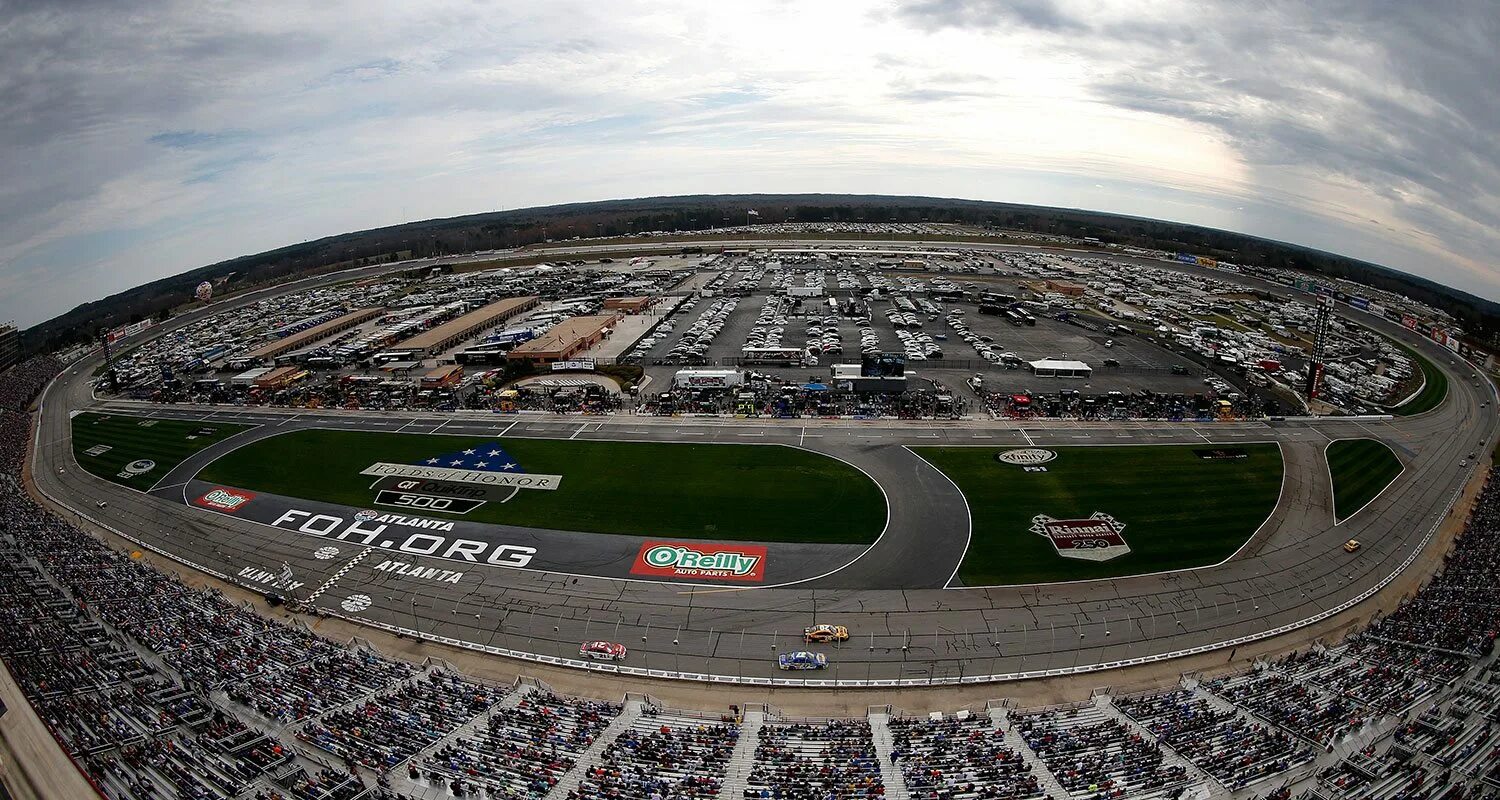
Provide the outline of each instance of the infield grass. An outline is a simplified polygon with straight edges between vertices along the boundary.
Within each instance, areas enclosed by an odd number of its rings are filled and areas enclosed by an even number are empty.
[[[1044,473],[996,461],[997,449],[984,447],[922,447],[913,449],[954,481],[968,500],[972,525],[971,542],[957,575],[965,586],[1002,585],[1105,578],[1210,565],[1225,560],[1243,545],[1270,515],[1279,499],[1284,464],[1276,444],[1250,445],[1059,447]],[[1084,519],[1096,512],[1106,513],[1124,525],[1123,536],[1132,551],[1109,561],[1097,562],[1061,557],[1047,538],[1029,531],[1033,516],[1044,515],[1059,519]],[[1245,458],[1205,459],[1194,452],[1212,447],[1243,451]]]
[[[1391,339],[1397,346],[1407,353],[1409,358],[1416,362],[1424,375],[1424,382],[1421,389],[1410,400],[1391,409],[1392,414],[1403,416],[1409,416],[1432,410],[1442,403],[1448,393],[1448,379],[1446,373],[1439,369],[1425,356],[1406,345]]]
[[[1403,471],[1403,465],[1391,448],[1382,442],[1371,439],[1337,440],[1329,444],[1326,452],[1333,487],[1335,519],[1340,522],[1355,514],[1384,490]]]
[[[71,420],[73,449],[76,460],[88,472],[116,483],[144,491],[150,488],[182,461],[201,450],[252,427],[211,421],[185,421],[88,412],[77,415]],[[143,459],[155,462],[154,468],[136,475],[120,477],[125,465]],[[89,451],[97,446],[110,448],[99,455],[90,455]]]
[[[588,441],[405,434],[307,429],[259,440],[216,460],[198,475],[201,480],[252,490],[359,507],[372,507],[374,478],[359,473],[377,461],[405,464],[497,441],[525,472],[563,476],[557,490],[522,490],[506,503],[490,502],[463,516],[426,512],[421,515],[549,529],[691,539],[863,544],[875,541],[885,526],[886,510],[883,493],[870,478],[844,462],[805,450],[773,445],[726,445]]]

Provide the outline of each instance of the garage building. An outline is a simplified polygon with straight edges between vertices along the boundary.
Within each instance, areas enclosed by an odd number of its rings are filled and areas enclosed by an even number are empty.
[[[608,298],[603,301],[603,310],[608,311],[619,312],[627,314],[640,314],[648,310],[653,303],[654,298],[647,296],[631,296],[629,297],[620,297]]]
[[[496,326],[536,306],[540,299],[536,296],[521,296],[501,299],[455,318],[414,336],[395,346],[387,348],[386,352],[401,355],[418,360],[436,355],[459,343],[483,331]]]
[[[258,363],[275,359],[279,356],[290,352],[356,326],[366,321],[377,317],[384,313],[384,309],[379,307],[371,307],[353,311],[281,339],[263,345],[235,358],[236,362]]]
[[[543,335],[515,347],[507,355],[508,360],[529,362],[535,364],[546,364],[569,359],[585,351],[604,339],[610,329],[621,317],[618,313],[575,317],[559,322]]]

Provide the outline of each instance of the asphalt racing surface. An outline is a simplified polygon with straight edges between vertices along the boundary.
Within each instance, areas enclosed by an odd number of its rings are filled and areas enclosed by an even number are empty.
[[[1235,423],[826,421],[411,414],[171,407],[93,400],[87,380],[98,359],[75,364],[44,393],[33,471],[38,489],[60,505],[205,572],[260,590],[294,597],[330,614],[442,642],[553,663],[576,658],[579,641],[608,638],[632,648],[624,667],[656,675],[759,682],[772,678],[923,683],[980,680],[1088,669],[1211,648],[1278,632],[1345,609],[1403,570],[1443,519],[1476,465],[1460,466],[1467,454],[1489,447],[1497,433],[1490,386],[1470,380],[1467,364],[1450,365],[1450,354],[1377,319],[1358,320],[1419,348],[1449,376],[1449,397],[1432,413],[1382,420],[1325,419]],[[474,533],[492,545],[519,544],[537,551],[526,567],[428,557],[390,550],[380,541],[314,535],[185,504],[211,485],[190,482],[198,467],[246,439],[307,426],[465,435],[680,442],[780,443],[843,458],[867,472],[886,493],[890,519],[881,538],[869,547],[825,548],[814,555],[771,544],[764,584],[675,584],[619,579],[640,541],[631,537],[545,533],[512,528]],[[969,541],[969,518],[963,497],[947,478],[904,446],[967,445],[994,447],[1164,443],[1228,444],[1277,441],[1282,449],[1287,477],[1273,516],[1237,555],[1217,567],[1108,580],[995,588],[959,587],[950,583]],[[86,409],[261,425],[196,456],[157,486],[157,498],[90,476],[72,458],[69,412]],[[1380,438],[1400,456],[1407,470],[1362,513],[1335,527],[1322,451],[1330,440],[1351,437]],[[828,651],[832,667],[824,673],[780,673],[774,654],[800,648],[800,630],[815,621],[848,625],[854,638]],[[278,293],[351,277],[344,274],[277,288]],[[210,313],[263,296],[259,293],[210,308]],[[1350,537],[1365,543],[1354,555],[1340,547]],[[292,570],[292,585],[282,583],[283,563]],[[317,504],[290,500],[312,514]]]

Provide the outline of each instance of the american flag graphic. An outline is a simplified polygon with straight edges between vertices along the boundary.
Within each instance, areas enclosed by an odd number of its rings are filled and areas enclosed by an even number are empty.
[[[524,473],[525,471],[512,456],[508,454],[498,442],[491,442],[474,445],[459,451],[443,454],[411,462],[417,466],[426,466],[479,471],[513,473]]]

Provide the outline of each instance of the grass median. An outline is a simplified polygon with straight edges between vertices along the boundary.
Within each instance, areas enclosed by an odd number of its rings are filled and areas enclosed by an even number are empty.
[[[1330,442],[1326,452],[1332,484],[1336,520],[1340,522],[1355,514],[1381,493],[1403,471],[1403,465],[1391,448],[1382,442],[1371,439],[1350,439]]]
[[[103,478],[142,491],[149,489],[177,465],[195,453],[253,426],[222,423],[215,421],[186,421],[86,412],[72,418],[72,441],[75,458],[86,471]]]
[[[1001,585],[1105,578],[1210,565],[1228,558],[1249,539],[1272,512],[1279,498],[1284,466],[1276,444],[1251,445],[1058,447],[1042,473],[998,461],[996,449],[979,447],[921,447],[914,451],[949,476],[965,495],[970,509],[973,535],[958,574],[964,585]],[[1098,511],[1123,524],[1121,533],[1130,551],[1104,562],[1063,557],[1050,539],[1030,530],[1035,515],[1063,520],[1084,520]]]
[[[885,527],[886,509],[882,491],[868,476],[844,462],[806,450],[774,445],[729,445],[590,441],[403,434],[309,429],[259,440],[218,459],[199,475],[202,480],[251,490],[359,507],[371,507],[373,478],[360,472],[374,463],[418,464],[439,455],[496,443],[527,473],[562,476],[557,490],[521,490],[507,502],[488,502],[461,519],[548,529],[691,539],[857,544],[873,542]]]

